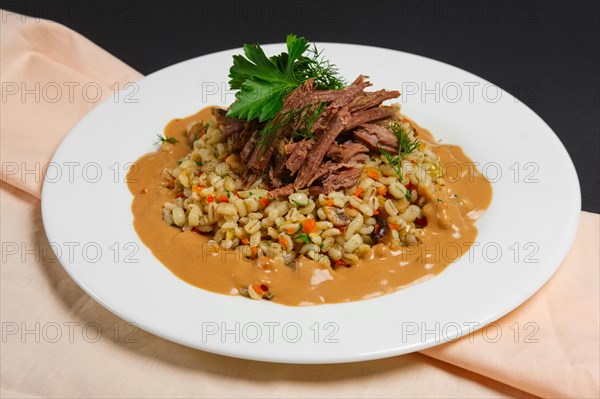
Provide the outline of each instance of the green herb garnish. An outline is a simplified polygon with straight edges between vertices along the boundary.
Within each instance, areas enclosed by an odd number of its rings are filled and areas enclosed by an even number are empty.
[[[292,135],[308,139],[313,139],[312,129],[315,123],[324,110],[324,104],[320,103],[315,105],[310,104],[300,109],[292,109],[274,118],[269,120],[259,132],[258,145],[265,149],[269,147],[271,143],[276,137],[276,132],[287,126],[291,126],[293,130]]]
[[[178,142],[178,140],[177,140],[173,137],[166,138],[160,135],[157,135],[158,139],[154,144],[157,144],[165,142],[172,144],[174,144]]]
[[[306,244],[310,244],[311,242],[310,237],[306,234],[295,235],[295,239],[303,241]]]
[[[406,189],[405,196],[405,198],[409,201],[411,201],[411,197],[412,198],[410,190]]]
[[[202,161],[196,161],[196,165],[199,167],[203,166],[203,165]]]
[[[314,48],[309,50],[309,44],[305,38],[290,34],[286,38],[287,51],[275,56],[267,57],[259,44],[243,44],[244,55],[234,55],[233,60],[233,65],[230,69],[230,88],[237,91],[236,96],[236,101],[230,106],[227,116],[250,120],[257,118],[262,122],[273,117],[282,110],[285,96],[311,78],[315,78],[315,84],[318,89],[341,89],[345,84],[339,76],[336,67],[320,57],[321,53]]]
[[[399,122],[394,122],[389,125],[391,131],[395,134],[398,139],[398,148],[397,155],[392,155],[387,149],[380,148],[380,151],[385,158],[387,162],[394,170],[402,183],[403,179],[402,166],[401,162],[404,157],[417,149],[421,143],[417,140],[412,140]],[[407,190],[408,195],[406,195],[407,199],[410,200],[410,191]]]

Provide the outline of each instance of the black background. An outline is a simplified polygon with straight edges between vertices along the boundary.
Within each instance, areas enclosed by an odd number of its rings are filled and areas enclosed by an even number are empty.
[[[549,124],[567,148],[576,165],[582,188],[584,210],[600,212],[600,1],[525,1],[521,2],[501,1],[366,1],[245,1],[237,2],[215,1],[190,2],[184,1],[102,1],[3,1],[2,8],[28,15],[54,20],[74,29],[145,75],[174,63],[212,52],[238,47],[244,42],[270,43],[283,41],[286,34],[291,32],[306,36],[309,40],[364,44],[400,50],[436,59],[467,70],[507,90],[529,106]],[[511,128],[511,120],[497,121]]]

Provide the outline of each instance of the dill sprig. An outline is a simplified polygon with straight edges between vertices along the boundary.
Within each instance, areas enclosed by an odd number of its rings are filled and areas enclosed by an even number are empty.
[[[407,155],[413,152],[421,145],[420,141],[411,139],[399,121],[394,121],[389,126],[390,130],[395,134],[398,139],[398,148],[397,155],[392,155],[387,149],[380,148],[380,151],[390,166],[391,166],[398,176],[401,183],[404,179],[402,167],[402,159]],[[410,191],[407,190],[406,195],[407,200],[411,200]]]
[[[157,136],[158,140],[153,144],[161,144],[165,142],[172,144],[174,144],[178,142],[174,137],[169,137],[167,138],[163,136],[157,134]]]
[[[264,149],[268,148],[275,138],[278,131],[286,127],[290,126],[292,130],[291,135],[304,138],[314,138],[312,131],[314,125],[324,110],[324,103],[310,104],[299,109],[292,109],[269,120],[259,132],[258,145]]]
[[[399,145],[398,150],[398,156],[400,159],[416,150],[421,144],[418,140],[412,140],[403,128],[401,122],[395,121],[390,124],[390,128],[393,133],[397,136]]]
[[[296,67],[296,77],[303,81],[314,78],[314,83],[317,89],[327,90],[328,89],[340,89],[346,86],[344,79],[340,77],[338,68],[328,60],[322,56],[323,50],[318,50],[314,43],[311,47],[307,49],[307,56],[300,59]]]

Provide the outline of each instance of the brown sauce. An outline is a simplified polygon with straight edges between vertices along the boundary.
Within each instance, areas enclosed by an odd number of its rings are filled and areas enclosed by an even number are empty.
[[[192,116],[171,121],[164,130],[166,136],[175,138],[180,142],[173,146],[172,152],[162,151],[147,154],[138,159],[128,175],[128,186],[134,197],[132,207],[135,228],[141,240],[164,265],[179,278],[190,284],[216,293],[238,295],[238,288],[257,282],[267,284],[274,296],[271,300],[280,304],[296,306],[353,301],[380,296],[428,279],[438,274],[468,251],[478,234],[474,223],[490,204],[492,193],[491,184],[472,164],[459,146],[437,144],[429,132],[410,121],[417,131],[419,139],[427,142],[438,155],[448,183],[438,196],[442,200],[429,203],[422,208],[428,222],[421,244],[394,251],[382,244],[376,245],[368,256],[355,266],[333,270],[305,258],[300,259],[294,268],[274,261],[265,269],[252,261],[244,260],[239,251],[215,251],[207,245],[210,237],[168,226],[162,219],[162,208],[164,203],[173,199],[173,192],[166,188],[162,169],[175,167],[178,160],[190,151],[185,134],[186,125],[191,121],[199,121],[212,118],[209,107]],[[448,191],[459,196],[452,199]]]

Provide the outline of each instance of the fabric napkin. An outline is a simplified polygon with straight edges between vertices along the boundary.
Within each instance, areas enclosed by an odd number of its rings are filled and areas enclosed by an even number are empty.
[[[1,134],[2,182],[0,189],[2,220],[1,318],[2,322],[1,397],[187,397],[194,396],[235,397],[415,397],[419,396],[470,397],[542,396],[547,397],[600,397],[599,280],[600,215],[582,212],[576,241],[568,256],[552,279],[527,302],[488,328],[460,340],[417,353],[383,360],[341,365],[279,365],[228,358],[187,348],[133,328],[88,297],[70,278],[53,256],[42,227],[39,200],[44,169],[60,142],[82,116],[125,84],[141,79],[141,75],[82,36],[58,24],[2,11],[0,68],[2,84]],[[97,339],[90,331],[100,331],[102,336]],[[58,342],[54,331],[62,333]]]

